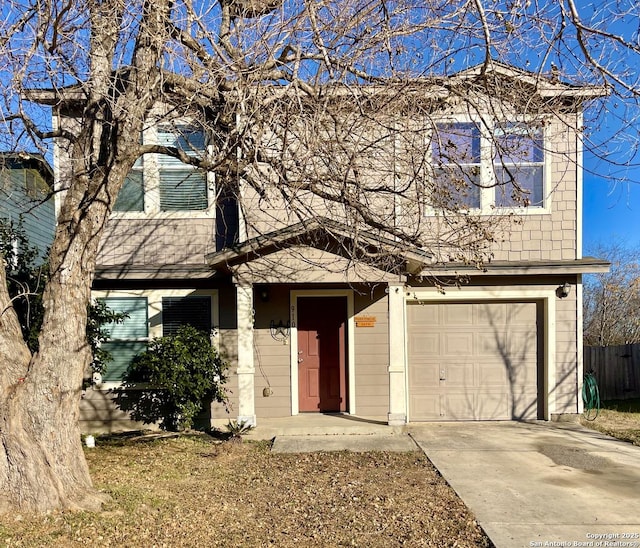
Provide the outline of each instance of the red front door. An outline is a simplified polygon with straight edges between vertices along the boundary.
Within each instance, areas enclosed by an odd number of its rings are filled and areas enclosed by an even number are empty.
[[[338,412],[347,410],[346,399],[346,357],[345,330],[347,313],[346,312],[346,297],[298,297],[298,349],[299,411],[304,412],[316,411],[325,412]]]

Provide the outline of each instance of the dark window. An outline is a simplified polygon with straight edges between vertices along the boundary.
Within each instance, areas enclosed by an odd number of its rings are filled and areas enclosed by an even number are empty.
[[[119,193],[114,208],[115,211],[144,211],[144,194],[143,171],[138,169],[134,169],[129,172]]]
[[[210,333],[212,327],[211,316],[211,298],[207,296],[188,296],[184,297],[162,297],[162,314],[163,336],[174,335],[182,325],[190,325],[199,330]]]

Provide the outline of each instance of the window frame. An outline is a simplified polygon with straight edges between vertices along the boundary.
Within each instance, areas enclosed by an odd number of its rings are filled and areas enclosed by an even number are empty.
[[[429,136],[429,147],[430,153],[429,160],[431,175],[437,180],[436,173],[440,169],[445,170],[447,166],[454,166],[463,173],[468,169],[479,169],[478,180],[479,178],[479,184],[477,188],[479,207],[460,207],[459,211],[465,211],[469,212],[480,211],[483,205],[483,188],[485,184],[483,167],[485,151],[483,149],[483,134],[480,126],[473,121],[461,121],[456,119],[449,121],[439,121],[435,124],[437,135],[431,132]],[[437,165],[435,161],[434,146],[436,146],[435,136],[439,141],[441,128],[447,126],[470,126],[478,132],[478,161],[468,162],[440,161]],[[473,155],[473,142],[471,148]],[[461,206],[466,205],[461,203]]]
[[[99,300],[104,302],[108,306],[108,299],[135,300],[145,301],[145,311],[144,326],[146,333],[146,335],[139,337],[126,337],[110,338],[104,342],[107,343],[143,343],[146,347],[146,345],[150,339],[149,334],[149,306],[148,299],[143,296],[115,295],[111,295],[107,297],[98,297],[94,300]],[[119,382],[117,381],[105,380],[105,383]],[[97,376],[94,373],[93,380],[98,380]],[[131,318],[126,318],[123,322],[127,322]],[[119,324],[115,323],[116,329]],[[121,313],[121,310],[116,311]],[[101,376],[100,381],[102,382]]]
[[[546,193],[546,187],[547,175],[545,171],[547,163],[547,148],[545,144],[545,135],[544,126],[540,124],[536,128],[536,124],[516,121],[509,121],[501,123],[495,123],[493,127],[492,148],[492,165],[495,184],[493,202],[496,209],[503,210],[525,210],[544,209],[547,198]],[[519,205],[497,205],[498,194],[497,193],[500,186],[508,186],[498,183],[498,169],[513,166],[514,172],[519,167],[540,167],[542,175],[541,205],[533,204],[527,206]],[[510,130],[520,128],[526,131],[526,135],[534,145],[534,151],[536,150],[535,143],[539,141],[542,143],[540,151],[542,154],[542,161],[523,161],[518,163],[511,161],[504,161],[501,163],[496,163],[495,159],[497,155],[495,142],[501,137],[508,135]],[[539,138],[533,137],[538,131],[540,134]],[[498,135],[499,130],[505,133],[502,135]]]
[[[211,343],[214,348],[219,349],[219,289],[194,289],[152,289],[130,290],[92,290],[92,300],[115,298],[147,298],[147,317],[148,335],[147,340],[163,336],[162,309],[162,297],[211,297]],[[104,391],[116,389],[122,387],[122,381],[104,381],[98,376],[94,380],[93,389]]]
[[[112,218],[121,219],[146,219],[150,218],[177,219],[215,218],[215,175],[210,171],[205,172],[205,180],[207,200],[207,207],[203,209],[185,210],[161,210],[160,191],[160,172],[167,167],[160,164],[160,154],[148,153],[138,159],[131,169],[142,173],[143,199],[143,210],[132,211],[120,210],[113,210],[111,214]],[[160,122],[152,125],[143,131],[142,142],[146,144],[160,144],[159,136],[162,127],[168,126]],[[176,128],[193,126],[189,120],[178,120],[172,126]],[[212,153],[212,146],[208,140],[205,132],[205,145],[207,153]],[[190,169],[196,170],[197,168],[183,164],[185,170]],[[176,166],[176,170],[180,169]]]
[[[481,216],[511,214],[527,216],[532,216],[551,213],[552,198],[551,183],[551,174],[552,154],[549,147],[549,136],[544,119],[517,116],[507,119],[490,119],[468,116],[442,116],[433,122],[433,126],[475,123],[480,132],[480,208],[459,209],[460,214],[472,214]],[[494,139],[493,135],[496,130],[509,124],[526,125],[530,127],[538,126],[542,134],[542,151],[543,155],[542,166],[542,205],[517,206],[496,206],[496,201],[498,185],[494,159]],[[440,215],[442,210],[425,203],[423,216],[428,217],[434,217]],[[433,171],[434,166],[432,153],[432,130],[425,137],[429,152],[428,162]]]

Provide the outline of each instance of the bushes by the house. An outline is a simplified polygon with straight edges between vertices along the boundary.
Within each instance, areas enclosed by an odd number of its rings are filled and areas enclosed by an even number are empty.
[[[146,423],[159,422],[162,429],[176,431],[191,428],[195,416],[203,410],[204,406],[213,401],[220,402],[226,401],[226,394],[223,385],[226,380],[225,374],[228,365],[211,345],[208,334],[187,325],[180,327],[175,335],[153,339],[146,350],[134,359],[126,372],[123,386],[118,392],[116,400],[120,408],[130,412],[132,419]]]

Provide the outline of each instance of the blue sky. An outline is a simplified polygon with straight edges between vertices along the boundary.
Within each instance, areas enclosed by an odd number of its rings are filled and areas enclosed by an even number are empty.
[[[599,243],[605,244],[614,240],[624,244],[628,247],[640,247],[640,182],[633,182],[613,184],[603,176],[599,177],[585,173],[583,191],[583,203],[584,207],[583,218],[583,248],[586,255],[590,247]],[[589,158],[584,158],[588,166]]]

